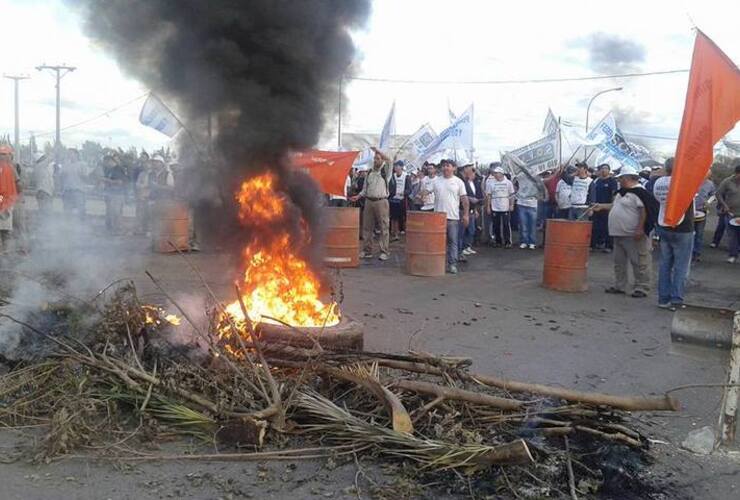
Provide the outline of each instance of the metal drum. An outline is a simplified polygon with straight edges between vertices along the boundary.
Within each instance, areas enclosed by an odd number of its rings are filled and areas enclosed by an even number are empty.
[[[592,226],[591,221],[574,221],[554,219],[548,219],[544,257],[543,280],[543,286],[550,289],[569,292],[583,292],[588,290],[587,272],[590,249]]]
[[[158,200],[154,207],[154,225],[152,233],[153,239],[153,251],[161,253],[171,253],[178,250],[183,251],[189,251],[190,221],[190,215],[188,205],[182,202],[175,200]]]
[[[417,211],[411,211],[407,213],[406,228],[406,270],[409,274],[417,276],[444,276],[446,271],[446,236],[447,218],[445,213],[439,212]]]
[[[360,209],[356,207],[328,207],[324,209],[327,222],[327,230],[325,238],[325,254],[324,261],[327,266],[338,268],[359,267],[359,233]]]

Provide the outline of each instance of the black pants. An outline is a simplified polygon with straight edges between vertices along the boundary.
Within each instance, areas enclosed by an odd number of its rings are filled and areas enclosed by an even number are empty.
[[[612,242],[608,230],[608,213],[604,212],[597,212],[592,215],[592,248],[612,248]]]
[[[496,244],[501,245],[511,245],[511,224],[510,211],[502,212],[494,211],[492,214],[492,226],[493,228],[492,233]]]

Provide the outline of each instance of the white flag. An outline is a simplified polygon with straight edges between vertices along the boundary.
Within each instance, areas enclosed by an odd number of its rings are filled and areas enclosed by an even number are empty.
[[[551,109],[548,108],[548,112],[543,126],[543,132],[545,135],[549,135],[553,134],[557,132],[559,127],[558,122]]]
[[[448,114],[449,122],[450,124],[454,123],[457,119],[458,118],[456,114],[451,110],[449,99],[448,100]]]
[[[394,101],[381,133],[380,138],[379,144],[378,148],[385,153],[389,153],[391,136],[395,135],[395,101]]]
[[[150,93],[141,110],[139,120],[142,124],[152,128],[172,138],[181,130],[182,126],[180,122],[171,110],[154,94]]]
[[[473,151],[473,139],[474,107],[472,103],[469,108],[452,124],[446,129],[441,132],[429,145],[420,158],[422,162],[433,155],[448,150],[458,151],[456,150]]]

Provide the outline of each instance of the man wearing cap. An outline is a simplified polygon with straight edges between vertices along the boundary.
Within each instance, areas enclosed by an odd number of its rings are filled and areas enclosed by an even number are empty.
[[[590,177],[590,173],[587,164],[579,162],[576,166],[576,174],[572,182],[570,198],[571,204],[569,219],[574,220],[578,219],[587,211],[590,200],[591,184],[594,180]]]
[[[608,231],[613,240],[615,285],[605,289],[606,293],[615,294],[625,294],[628,282],[628,263],[632,270],[635,282],[631,296],[635,298],[646,298],[650,288],[651,274],[651,242],[649,236],[655,222],[659,208],[657,200],[640,185],[638,172],[632,166],[623,166],[617,178],[620,188],[612,203],[595,203],[591,209],[595,214],[606,215],[608,219]]]
[[[390,240],[395,241],[399,240],[399,233],[404,235],[405,231],[406,203],[407,197],[412,183],[407,182],[407,175],[405,171],[405,165],[403,160],[396,160],[393,165],[394,171],[389,183],[389,199],[390,221]]]
[[[591,203],[606,204],[611,204],[619,187],[617,180],[611,174],[611,170],[609,164],[601,164],[598,168],[598,178],[591,183],[591,190],[590,199]],[[600,212],[594,212],[592,218],[592,240],[591,245],[592,249],[597,249],[607,252],[611,251],[612,243],[609,233],[608,223],[609,213],[602,211]],[[633,168],[627,169],[631,172]]]
[[[512,247],[510,214],[513,209],[515,189],[512,182],[505,177],[503,168],[499,165],[493,168],[492,176],[487,179],[485,188],[486,198],[486,214],[490,216],[491,220],[491,228],[489,233],[494,237],[493,246],[508,248]]]
[[[375,153],[372,168],[367,174],[360,193],[349,200],[354,202],[360,199],[364,199],[363,218],[363,249],[359,257],[367,259],[372,257],[372,247],[374,230],[377,224],[380,228],[380,237],[378,241],[380,249],[379,260],[384,261],[389,258],[389,191],[388,184],[390,159],[386,155],[376,148],[372,148]]]
[[[11,147],[3,144],[0,148],[0,255],[5,254],[8,250],[8,246],[11,234],[13,230],[13,209],[18,197],[18,178],[17,173],[12,161],[13,157],[13,151]]]
[[[736,163],[733,175],[723,180],[718,187],[716,194],[717,201],[728,221],[727,230],[729,233],[729,256],[727,262],[733,264],[737,262],[740,248],[740,163]]]

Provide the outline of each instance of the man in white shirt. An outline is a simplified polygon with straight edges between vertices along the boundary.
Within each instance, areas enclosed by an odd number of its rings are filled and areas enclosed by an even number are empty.
[[[462,223],[466,228],[469,222],[469,203],[463,181],[454,175],[455,169],[454,163],[449,160],[443,160],[441,164],[443,172],[443,176],[435,178],[432,188],[435,199],[434,211],[445,213],[447,218],[447,238],[446,247],[447,271],[452,274],[457,274],[459,224]],[[460,207],[461,203],[463,208],[461,216]]]
[[[407,187],[407,175],[405,171],[405,164],[403,160],[398,160],[394,162],[392,175],[389,184],[389,190],[390,196],[389,200],[390,220],[390,241],[399,241],[399,234],[405,234],[406,201]]]
[[[429,164],[425,163],[426,175],[421,181],[420,191],[422,204],[421,209],[423,211],[433,211],[435,206],[435,197],[433,191],[433,184],[436,177],[436,169],[434,164],[430,163]]]
[[[588,166],[584,163],[578,163],[576,173],[572,183],[570,199],[571,203],[570,214],[570,219],[575,220],[582,216],[588,209],[590,187],[593,180],[589,175]]]
[[[493,176],[488,178],[485,188],[486,202],[486,212],[491,218],[491,224],[492,228],[490,232],[494,238],[493,246],[499,247],[512,248],[511,232],[510,215],[513,208],[513,198],[515,191],[513,184],[510,180],[505,177],[503,168],[498,166],[493,169]]]

